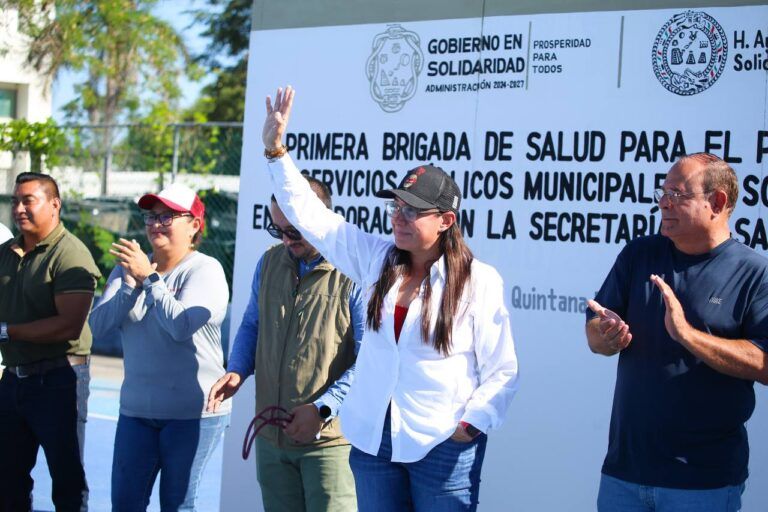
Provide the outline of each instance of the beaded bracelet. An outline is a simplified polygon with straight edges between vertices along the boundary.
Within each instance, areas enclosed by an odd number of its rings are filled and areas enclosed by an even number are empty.
[[[280,158],[286,154],[288,150],[285,145],[282,145],[272,150],[265,148],[264,152],[264,156],[268,159],[273,160]]]

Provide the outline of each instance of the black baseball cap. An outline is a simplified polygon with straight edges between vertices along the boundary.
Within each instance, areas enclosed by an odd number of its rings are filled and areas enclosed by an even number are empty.
[[[381,198],[398,198],[410,206],[420,209],[430,209],[434,208],[444,211],[458,212],[461,200],[461,194],[459,188],[453,179],[440,168],[430,165],[422,165],[407,172],[406,175],[397,188],[378,191],[374,195]]]

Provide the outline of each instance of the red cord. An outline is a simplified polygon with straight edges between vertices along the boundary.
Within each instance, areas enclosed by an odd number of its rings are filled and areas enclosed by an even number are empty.
[[[268,406],[258,413],[251,421],[247,429],[243,443],[242,456],[244,460],[248,459],[253,444],[256,436],[265,426],[270,425],[281,428],[285,428],[293,419],[293,415],[283,408],[279,406]],[[262,420],[261,424],[256,426],[257,420]]]

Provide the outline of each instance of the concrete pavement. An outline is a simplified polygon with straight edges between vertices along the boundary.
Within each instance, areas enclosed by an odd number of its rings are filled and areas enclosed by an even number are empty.
[[[85,468],[90,490],[89,511],[94,512],[105,512],[111,509],[110,491],[111,487],[111,469],[115,430],[119,412],[119,392],[123,379],[123,362],[121,358],[93,356],[91,360],[91,379],[88,421],[86,429]],[[222,461],[222,443],[220,443],[205,470],[199,491],[198,510],[207,512],[219,510],[219,502]],[[51,482],[44,456],[41,449],[33,474],[34,483],[34,510],[40,512],[53,512],[54,508],[51,499]],[[158,477],[148,511],[159,512],[158,491]]]

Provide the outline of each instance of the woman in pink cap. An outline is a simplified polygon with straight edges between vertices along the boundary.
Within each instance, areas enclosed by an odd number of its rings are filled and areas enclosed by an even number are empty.
[[[203,469],[229,421],[230,404],[213,413],[205,412],[206,392],[224,373],[220,326],[226,314],[229,292],[223,269],[217,260],[195,250],[202,238],[205,206],[195,192],[184,185],[173,184],[156,194],[143,195],[137,203],[144,211],[145,232],[153,251],[147,256],[135,240],[120,239],[110,252],[117,257],[118,264],[109,277],[102,299],[91,315],[90,322],[95,336],[120,336],[123,345],[125,377],[121,390],[120,413],[116,433],[112,474],[112,503],[114,511],[146,511],[156,476],[160,472],[160,504],[163,511],[194,510],[198,486]]]

